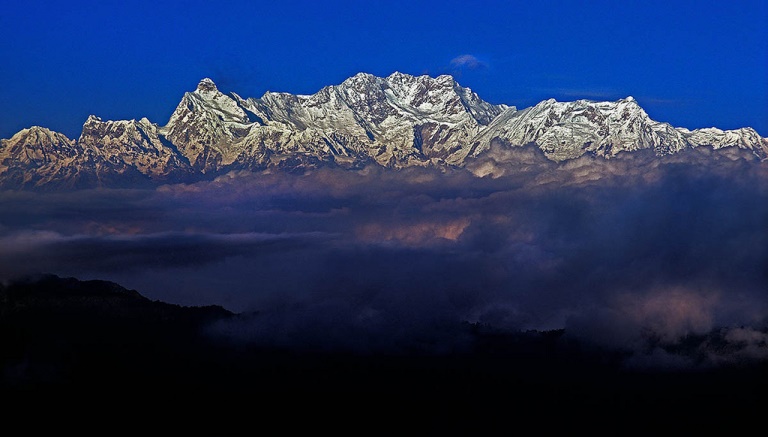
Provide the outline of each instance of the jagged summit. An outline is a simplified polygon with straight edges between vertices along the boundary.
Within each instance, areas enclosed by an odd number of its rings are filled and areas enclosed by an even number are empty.
[[[64,135],[51,130],[45,127],[35,125],[28,128],[23,129],[12,136],[10,140],[11,141],[17,140],[21,138],[29,139],[30,138],[51,137],[58,136],[65,137]]]
[[[75,141],[39,126],[26,129],[0,143],[0,188],[113,185],[130,186],[138,182],[155,183],[193,179],[234,170],[259,170],[272,167],[298,169],[329,165],[350,168],[377,165],[394,168],[417,166],[475,168],[474,163],[492,158],[496,165],[511,165],[499,150],[534,144],[551,161],[562,162],[588,155],[610,159],[622,154],[648,149],[658,157],[700,147],[738,151],[738,157],[752,156],[757,162],[768,158],[768,141],[749,128],[724,131],[716,128],[691,130],[652,120],[632,96],[614,101],[579,100],[561,103],[552,98],[520,111],[514,106],[490,104],[448,75],[415,76],[395,71],[384,78],[361,72],[335,85],[329,85],[310,95],[296,95],[284,92],[266,92],[260,99],[221,93],[210,78],[201,79],[194,91],[185,93],[166,125],[160,126],[146,119],[107,121],[91,114],[84,124],[82,135]]]
[[[196,90],[196,91],[203,92],[214,92],[218,91],[218,90],[215,84],[212,79],[208,78],[203,78],[198,84]]]

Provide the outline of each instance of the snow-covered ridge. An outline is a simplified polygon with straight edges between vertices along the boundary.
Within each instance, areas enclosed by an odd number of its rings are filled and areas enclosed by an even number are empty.
[[[310,96],[269,91],[259,98],[243,98],[234,93],[223,94],[209,77],[201,80],[194,91],[186,93],[164,127],[146,120],[105,121],[90,115],[78,140],[38,127],[27,129],[0,143],[0,187],[21,187],[51,184],[68,186],[101,185],[140,180],[154,182],[186,179],[233,170],[258,170],[270,167],[300,168],[328,165],[356,168],[374,163],[395,168],[414,166],[466,166],[484,158],[493,147],[511,148],[534,144],[552,161],[561,162],[589,155],[610,159],[620,154],[649,149],[659,157],[699,147],[710,147],[714,150],[733,148],[751,153],[757,161],[768,157],[768,141],[749,128],[724,131],[716,128],[689,130],[652,120],[632,97],[610,102],[583,101],[561,102],[550,99],[525,109],[487,103],[470,89],[460,86],[452,76],[414,76],[396,72],[384,78],[361,72],[337,85],[327,86]]]

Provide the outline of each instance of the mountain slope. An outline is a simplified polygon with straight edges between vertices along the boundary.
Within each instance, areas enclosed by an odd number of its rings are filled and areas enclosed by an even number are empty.
[[[173,144],[164,139],[158,131],[158,127],[145,118],[140,120],[104,121],[97,117],[91,115],[84,125],[82,133],[77,142],[85,156],[96,164],[97,173],[100,178],[114,177],[119,178],[132,174],[140,179],[144,177],[161,181],[170,179],[181,180],[192,172],[187,159],[178,152]]]
[[[717,149],[734,146],[752,151],[756,158],[763,160],[768,156],[768,143],[751,128],[727,131],[711,128],[691,131],[652,120],[631,96],[614,102],[596,102],[585,100],[570,102],[558,102],[551,98],[523,111],[507,110],[495,119],[475,140],[471,156],[477,156],[488,150],[494,140],[503,142],[511,146],[519,146],[534,143],[553,161],[563,161],[577,158],[587,153],[606,158],[615,157],[618,153],[650,149],[658,156],[662,156],[701,146],[711,146]]]
[[[0,186],[19,187],[31,187],[57,183],[65,181],[78,181],[79,168],[75,163],[80,152],[75,142],[71,140],[62,134],[38,126],[34,126],[16,133],[11,139],[0,142]]]

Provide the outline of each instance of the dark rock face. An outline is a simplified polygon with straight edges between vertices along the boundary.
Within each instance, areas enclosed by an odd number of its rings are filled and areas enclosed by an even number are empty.
[[[631,423],[634,429],[684,426],[688,429],[745,429],[761,421],[768,381],[765,366],[682,374],[662,372],[630,372],[617,367],[620,357],[564,340],[563,331],[499,333],[479,325],[467,325],[462,329],[476,340],[473,352],[450,355],[365,355],[264,349],[220,340],[205,327],[237,317],[219,307],[190,308],[151,301],[114,283],[47,276],[0,285],[0,392],[7,422],[24,421],[27,429],[40,425],[42,417],[62,427],[95,432],[106,424],[121,423],[121,429],[170,426],[177,431],[219,435],[239,435],[274,426],[292,430],[310,419],[314,427],[353,430],[363,421],[378,430],[417,429],[445,432],[506,432],[511,417],[516,425],[561,431],[582,427],[601,433],[615,432]],[[301,418],[301,424],[285,420],[285,416]],[[556,416],[556,421],[544,424],[541,419]]]
[[[37,383],[47,381],[66,381],[72,378],[87,378],[89,372],[101,373],[100,366],[116,366],[129,369],[132,363],[140,366],[148,353],[160,353],[165,360],[173,360],[174,350],[183,355],[190,348],[202,341],[202,329],[209,323],[233,316],[221,307],[185,307],[148,300],[137,292],[107,281],[85,281],[48,275],[37,278],[24,279],[0,286],[0,336],[3,340],[2,365],[5,371],[4,383],[12,384]],[[120,363],[109,361],[120,358]]]

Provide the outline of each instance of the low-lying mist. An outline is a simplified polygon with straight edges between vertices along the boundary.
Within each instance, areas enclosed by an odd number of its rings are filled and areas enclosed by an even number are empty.
[[[768,359],[768,181],[763,164],[666,163],[600,160],[564,165],[544,165],[478,178],[464,170],[320,169],[301,175],[278,172],[229,174],[207,182],[163,186],[145,190],[86,190],[64,193],[0,192],[0,276],[7,279],[35,272],[112,280],[152,298],[184,305],[218,304],[242,314],[232,321],[211,328],[212,335],[249,344],[313,350],[402,353],[453,353],[471,349],[467,323],[502,332],[565,329],[565,337],[625,353],[627,366],[683,367],[746,363]]]

